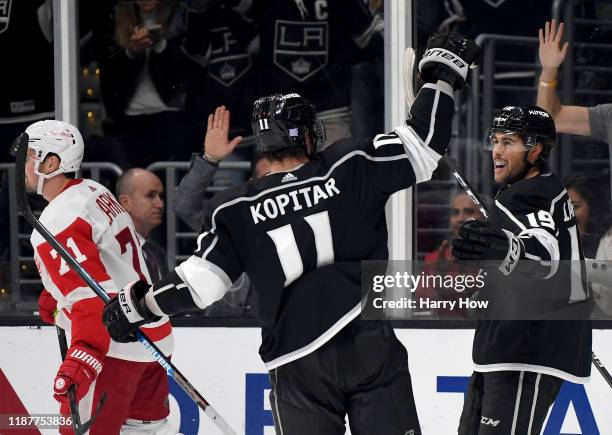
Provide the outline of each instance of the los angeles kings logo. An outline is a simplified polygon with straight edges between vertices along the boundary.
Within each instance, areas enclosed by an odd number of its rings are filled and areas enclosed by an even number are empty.
[[[275,24],[274,47],[274,64],[295,80],[302,82],[308,79],[327,66],[329,54],[329,30],[327,22],[310,21],[295,21],[277,20]]]
[[[10,19],[10,12],[11,8],[12,0],[0,0],[0,34],[7,30],[9,25]]]

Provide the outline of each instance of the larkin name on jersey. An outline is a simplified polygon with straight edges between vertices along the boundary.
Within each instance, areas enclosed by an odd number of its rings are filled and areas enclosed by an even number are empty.
[[[41,222],[68,251],[79,264],[111,295],[132,281],[143,280],[151,282],[131,218],[110,192],[103,186],[91,180],[71,180],[64,190],[47,205],[40,217]],[[152,357],[140,343],[123,344],[110,341],[101,321],[102,301],[67,264],[56,251],[38,232],[33,231],[31,241],[35,255],[35,261],[44,286],[58,302],[58,324],[71,332],[73,341],[94,341],[101,347],[109,346],[107,355],[133,361],[153,361]],[[173,344],[170,323],[166,317],[154,324],[147,325],[146,333],[166,353],[172,353]]]

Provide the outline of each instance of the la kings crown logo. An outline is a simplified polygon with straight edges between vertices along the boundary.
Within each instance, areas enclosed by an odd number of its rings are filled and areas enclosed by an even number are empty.
[[[275,24],[274,47],[274,64],[297,81],[302,83],[327,66],[329,51],[329,30],[328,23],[324,21],[295,21],[277,20]]]
[[[251,55],[245,51],[244,47],[240,45],[232,31],[229,27],[225,26],[224,27],[216,28],[211,31],[212,46],[210,62],[208,66],[208,75],[225,87],[230,87],[252,68]]]
[[[10,12],[11,8],[12,0],[0,0],[0,34],[6,31],[8,28],[10,20]]]

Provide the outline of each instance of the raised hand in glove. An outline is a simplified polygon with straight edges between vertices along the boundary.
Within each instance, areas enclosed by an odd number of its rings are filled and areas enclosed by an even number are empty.
[[[150,285],[143,281],[137,281],[129,284],[119,292],[117,296],[110,300],[106,305],[103,312],[103,322],[113,340],[124,343],[133,342],[138,341],[134,333],[141,325],[153,322],[161,318],[152,313],[147,306],[144,297],[149,289]]]
[[[463,223],[459,230],[458,238],[452,240],[452,254],[455,259],[460,260],[468,260],[483,263],[484,266],[493,266],[497,268],[505,275],[510,274],[518,264],[519,259],[523,256],[524,248],[523,244],[518,237],[509,232],[495,227],[488,221],[475,220],[471,219]]]
[[[92,383],[100,373],[103,367],[103,356],[97,351],[84,345],[75,344],[69,348],[65,359],[59,369],[54,380],[54,398],[64,407],[69,406],[69,401],[67,392],[69,387],[74,384],[76,387],[77,402],[86,395]]]
[[[419,69],[422,80],[426,83],[435,83],[440,79],[450,84],[456,90],[463,88],[465,84],[469,68],[476,65],[480,52],[480,48],[474,41],[455,32],[433,36],[428,41],[427,48],[422,58],[419,63]]]

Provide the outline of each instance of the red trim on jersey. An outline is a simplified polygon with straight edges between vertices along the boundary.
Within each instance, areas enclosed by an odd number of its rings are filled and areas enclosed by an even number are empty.
[[[80,184],[83,180],[84,179],[70,179],[60,192],[61,193],[73,186],[76,185]]]
[[[151,328],[147,327],[142,327],[143,331],[151,341],[156,342],[161,340],[169,336],[172,332],[172,327],[170,321],[168,321],[163,324],[156,327]]]
[[[64,246],[88,273],[98,282],[111,280],[100,258],[98,249],[93,240],[93,231],[91,225],[82,218],[77,218],[73,223],[55,236],[59,243]],[[37,252],[49,274],[50,278],[59,290],[66,296],[76,288],[87,286],[77,273],[70,269],[57,252],[46,241],[37,247]]]
[[[87,346],[99,352],[103,355],[107,354],[110,343],[110,337],[102,322],[102,315],[104,303],[99,297],[94,298],[84,299],[77,302],[72,306],[71,313],[71,323],[72,327],[71,336],[71,346],[78,344]]]

